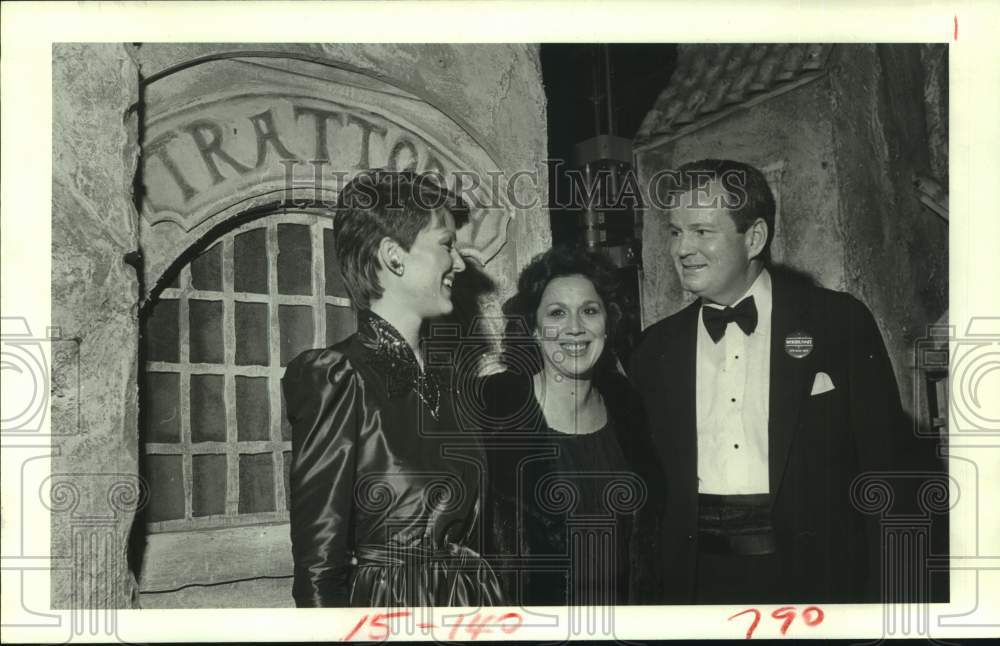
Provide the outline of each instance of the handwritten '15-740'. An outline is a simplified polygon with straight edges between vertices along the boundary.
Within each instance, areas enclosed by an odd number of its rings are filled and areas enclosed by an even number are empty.
[[[464,636],[464,640],[476,640],[483,633],[493,633],[493,629],[497,628],[499,632],[508,635],[516,632],[523,622],[523,618],[519,613],[510,612],[499,616],[475,614],[471,616],[459,615],[455,622],[445,627],[450,629],[448,639],[453,641]],[[390,613],[376,613],[372,615],[365,614],[356,624],[340,641],[350,641],[357,639],[372,641],[384,641],[390,636],[390,627],[388,622],[410,616],[412,611],[399,611]],[[435,627],[430,624],[418,624],[417,627],[423,630],[431,630]],[[368,628],[366,636],[362,631],[367,623]],[[459,633],[460,628],[464,628],[464,635]]]

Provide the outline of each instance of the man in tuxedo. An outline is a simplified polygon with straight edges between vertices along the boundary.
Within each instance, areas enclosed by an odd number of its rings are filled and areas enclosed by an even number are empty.
[[[896,381],[878,327],[866,306],[848,294],[824,289],[791,273],[769,268],[769,246],[774,226],[775,200],[761,172],[747,164],[722,160],[705,160],[681,166],[679,197],[669,210],[670,252],[683,287],[699,297],[693,304],[648,328],[634,353],[630,376],[643,397],[647,420],[667,481],[659,534],[663,557],[659,603],[877,602],[880,547],[878,526],[853,503],[852,483],[859,474],[893,468],[893,455],[905,430]]]

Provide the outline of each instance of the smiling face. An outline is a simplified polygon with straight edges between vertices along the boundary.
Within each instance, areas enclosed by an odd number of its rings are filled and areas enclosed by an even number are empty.
[[[546,368],[566,377],[577,378],[590,376],[605,347],[607,323],[607,309],[591,281],[582,275],[572,275],[555,278],[549,282],[543,293],[536,314],[536,334],[540,343]]]
[[[731,305],[748,290],[759,271],[751,261],[759,254],[766,236],[766,225],[760,220],[744,232],[738,231],[734,220],[725,206],[726,196],[714,180],[710,183],[708,195],[700,194],[698,205],[693,203],[696,192],[688,192],[681,196],[679,206],[669,212],[670,251],[683,287],[706,300],[723,305]],[[763,239],[760,233],[763,225]]]
[[[402,253],[405,270],[402,277],[403,289],[393,297],[405,298],[407,306],[424,320],[449,314],[453,310],[452,289],[455,275],[465,269],[465,263],[456,248],[456,228],[453,216],[444,208],[433,213],[426,226],[419,232],[409,250]]]

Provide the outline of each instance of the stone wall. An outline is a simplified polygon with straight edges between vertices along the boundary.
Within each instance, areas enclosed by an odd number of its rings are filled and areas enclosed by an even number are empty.
[[[895,368],[905,409],[912,413],[917,388],[925,386],[914,379],[914,345],[948,309],[948,224],[920,203],[914,184],[915,177],[931,174],[931,158],[925,122],[921,65],[917,46],[848,46],[830,71],[830,92],[836,163],[839,177],[836,188],[843,227],[841,245],[844,255],[844,289],[866,302],[877,319]]]
[[[54,449],[50,498],[53,560],[59,564],[52,572],[52,607],[128,607],[135,587],[126,562],[128,536],[138,499],[136,358],[138,345],[136,310],[138,299],[136,274],[123,258],[138,248],[137,214],[132,202],[132,185],[138,159],[136,104],[139,94],[139,70],[123,45],[56,44],[53,48],[52,322],[62,343],[54,345],[52,372],[52,427]]]

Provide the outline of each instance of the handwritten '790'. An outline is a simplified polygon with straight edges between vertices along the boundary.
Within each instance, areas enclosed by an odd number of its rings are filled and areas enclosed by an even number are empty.
[[[779,607],[771,612],[771,617],[782,622],[779,632],[782,636],[786,635],[789,628],[797,615],[795,607],[791,606]],[[814,606],[808,606],[802,612],[802,620],[807,626],[812,627],[819,625],[824,620],[825,614],[821,608]],[[752,621],[745,634],[745,639],[751,639],[761,620],[761,612],[755,608],[749,608],[733,615],[728,618],[729,621],[741,616],[749,614],[753,617]]]

